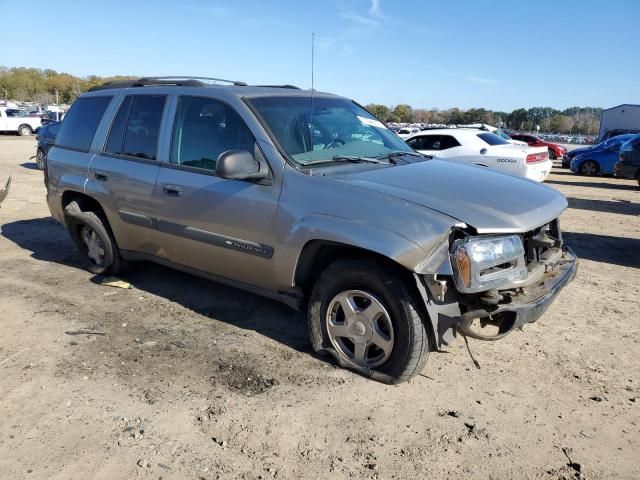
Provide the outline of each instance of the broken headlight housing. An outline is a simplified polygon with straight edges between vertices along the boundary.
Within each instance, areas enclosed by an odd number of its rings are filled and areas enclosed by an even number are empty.
[[[451,255],[451,262],[453,266],[455,283],[459,291],[465,293],[475,293],[497,288],[507,287],[510,283],[526,279],[528,272],[525,261],[523,243],[521,237],[516,235],[508,236],[468,237],[454,242]]]

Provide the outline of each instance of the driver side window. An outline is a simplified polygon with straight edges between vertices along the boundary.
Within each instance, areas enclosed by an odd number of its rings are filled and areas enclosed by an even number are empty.
[[[210,170],[215,170],[218,157],[224,152],[231,150],[245,150],[253,153],[255,140],[245,123],[232,108],[221,102],[211,98],[191,97],[182,96],[179,100],[174,121],[170,160],[174,164]]]

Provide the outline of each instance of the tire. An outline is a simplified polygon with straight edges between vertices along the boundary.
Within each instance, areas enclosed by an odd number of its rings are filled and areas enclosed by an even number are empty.
[[[43,149],[39,148],[38,147],[36,154],[36,161],[37,167],[40,171],[45,169],[45,161],[44,156],[45,158],[45,153]]]
[[[29,125],[25,124],[18,126],[18,134],[21,136],[29,136],[33,133],[32,129]]]
[[[556,158],[555,152],[551,149],[548,149],[548,155],[550,160],[555,160]]]
[[[65,221],[70,235],[83,257],[89,271],[98,275],[117,275],[122,271],[123,263],[118,248],[106,219],[102,213],[83,209],[82,201],[72,201],[65,208]]]
[[[410,276],[400,268],[391,268],[379,260],[364,258],[349,258],[336,261],[324,270],[315,284],[310,297],[308,315],[308,326],[311,343],[316,353],[331,353],[341,366],[352,369],[381,382],[395,384],[408,381],[419,373],[427,362],[430,340],[426,311],[417,293],[410,283]],[[354,308],[349,321],[342,306],[351,294],[349,301]],[[372,307],[376,314],[366,316],[367,307]],[[356,355],[358,351],[364,354],[359,361]]]
[[[598,163],[592,160],[585,160],[580,166],[579,170],[582,175],[588,176],[592,176],[598,174],[600,170]]]

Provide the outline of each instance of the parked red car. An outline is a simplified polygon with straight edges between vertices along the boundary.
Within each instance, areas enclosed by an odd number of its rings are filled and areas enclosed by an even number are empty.
[[[547,146],[549,153],[549,158],[552,160],[557,158],[561,158],[567,153],[567,149],[561,145],[545,141],[533,135],[525,134],[510,134],[511,138],[515,140],[522,141],[526,143],[530,146],[536,147]]]

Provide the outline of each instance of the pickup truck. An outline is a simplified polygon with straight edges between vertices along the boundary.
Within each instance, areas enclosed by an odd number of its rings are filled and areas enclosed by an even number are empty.
[[[30,135],[38,129],[41,125],[41,120],[39,117],[29,116],[25,111],[23,115],[21,110],[11,109],[4,107],[0,107],[0,132],[16,132],[22,136],[26,136]]]

